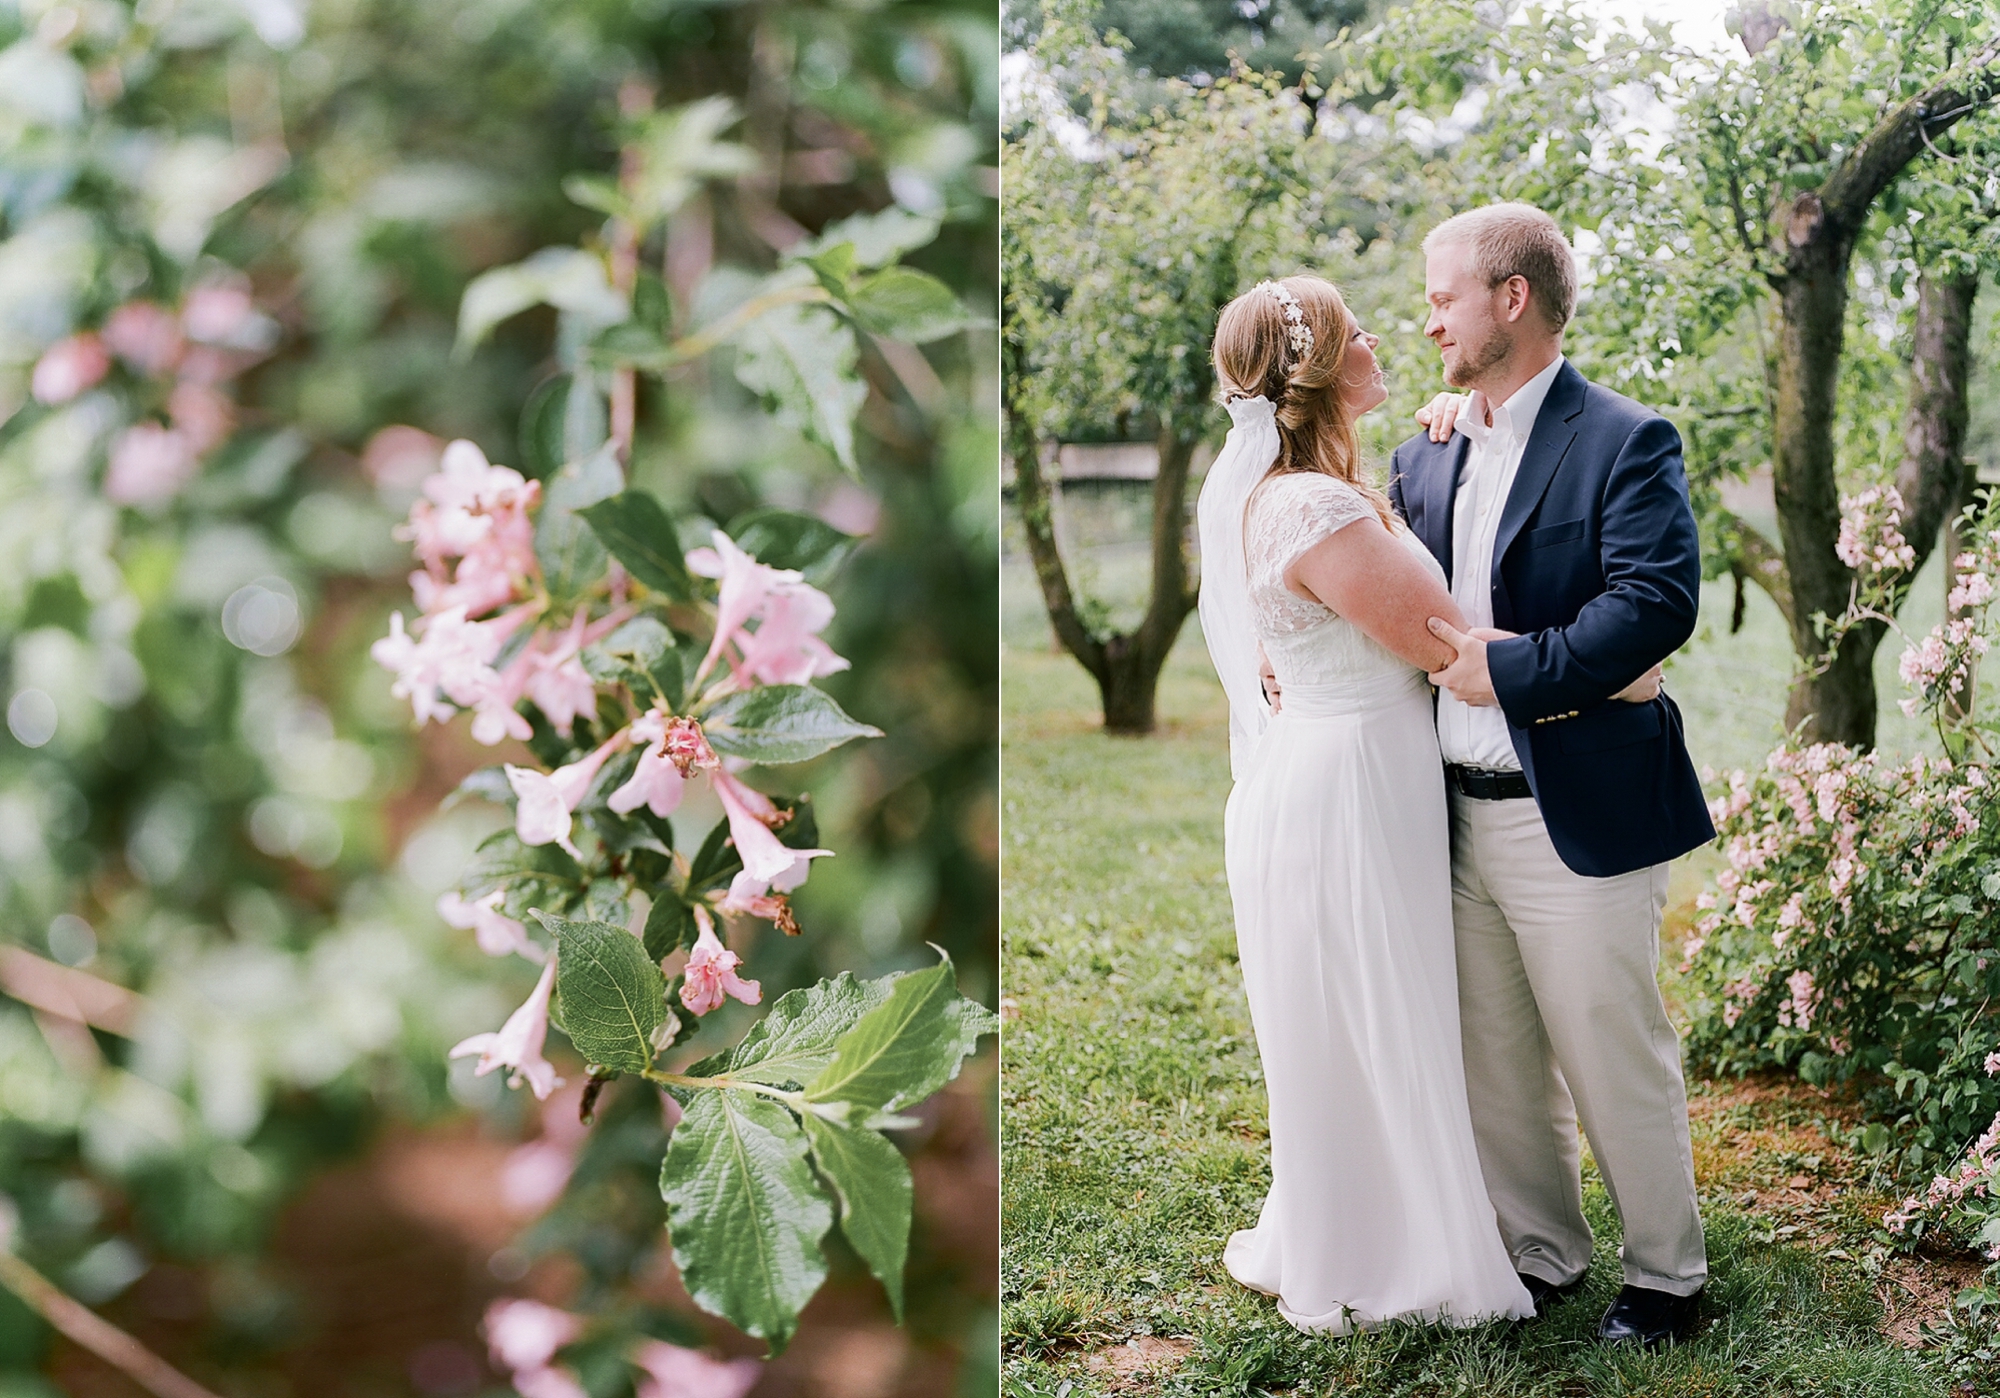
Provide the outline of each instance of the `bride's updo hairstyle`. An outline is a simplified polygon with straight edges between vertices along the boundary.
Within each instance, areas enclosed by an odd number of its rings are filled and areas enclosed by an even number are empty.
[[[1333,284],[1317,275],[1297,275],[1277,281],[1264,281],[1231,301],[1222,309],[1213,342],[1213,361],[1224,402],[1261,395],[1272,403],[1281,446],[1272,473],[1316,471],[1347,482],[1369,499],[1387,526],[1392,518],[1387,497],[1364,477],[1354,416],[1341,391],[1341,375],[1350,342],[1346,304]]]

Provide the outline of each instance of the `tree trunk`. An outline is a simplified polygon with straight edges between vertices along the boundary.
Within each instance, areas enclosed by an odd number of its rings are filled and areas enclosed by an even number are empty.
[[[1079,614],[1055,533],[1053,496],[1042,474],[1039,439],[1031,421],[1010,392],[1006,397],[1007,447],[1014,461],[1020,510],[1030,554],[1051,623],[1061,644],[1089,672],[1099,687],[1107,732],[1145,735],[1155,728],[1157,687],[1161,670],[1196,599],[1188,584],[1186,488],[1192,455],[1200,437],[1164,426],[1158,439],[1159,469],[1153,487],[1151,593],[1145,615],[1133,632],[1099,638],[1091,633]],[[1022,384],[1019,347],[1010,342],[1003,347],[1003,366],[1011,384]]]
[[[1791,627],[1795,651],[1802,659],[1821,656],[1823,648],[1813,617],[1838,617],[1848,608],[1853,574],[1834,552],[1840,526],[1833,432],[1852,240],[1826,226],[1817,196],[1805,193],[1795,202],[1786,233],[1791,252],[1781,294],[1783,312],[1779,337],[1773,463],[1774,493],[1792,603]],[[1830,664],[1795,680],[1784,719],[1789,730],[1805,722],[1807,739],[1868,747],[1873,745],[1876,709],[1871,660],[1880,635],[1864,627],[1848,632]]]

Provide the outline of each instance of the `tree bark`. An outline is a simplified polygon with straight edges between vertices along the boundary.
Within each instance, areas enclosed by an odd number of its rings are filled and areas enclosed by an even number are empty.
[[[1814,616],[1838,617],[1848,606],[1854,576],[1833,551],[1840,527],[1833,437],[1851,254],[1869,209],[1908,164],[1941,132],[2000,92],[2000,38],[1995,38],[1956,72],[1886,114],[1817,190],[1798,194],[1785,215],[1779,252],[1785,270],[1774,278],[1781,300],[1773,442],[1774,484],[1791,606],[1789,618],[1796,654],[1810,662],[1823,655]],[[1945,500],[1958,481],[1957,446],[1948,460],[1949,483],[1939,482],[1947,439],[1963,444],[1965,380],[1963,367],[1970,300],[1955,277],[1926,278],[1919,298],[1917,339],[1900,480],[1911,515],[1902,531],[1923,561],[1938,538]],[[1882,627],[1851,629],[1825,664],[1796,681],[1787,706],[1787,728],[1804,724],[1806,739],[1872,748],[1878,713],[1872,666]]]

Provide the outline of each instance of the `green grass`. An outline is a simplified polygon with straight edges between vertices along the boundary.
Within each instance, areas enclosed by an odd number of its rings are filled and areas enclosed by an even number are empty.
[[[1587,1203],[1600,1240],[1586,1293],[1534,1324],[1465,1332],[1409,1327],[1345,1339],[1301,1336],[1220,1267],[1227,1233],[1251,1223],[1268,1182],[1263,1089],[1235,957],[1219,827],[1228,784],[1223,701],[1192,623],[1162,677],[1159,732],[1143,740],[1103,735],[1093,686],[1075,662],[1051,651],[1031,579],[1016,561],[1004,575],[1003,753],[1004,1171],[1003,1345],[1008,1398],[1109,1393],[1437,1395],[1890,1395],[1963,1393],[1937,1362],[1887,1342],[1873,1288],[1887,1259],[1870,1237],[1884,1200],[1836,1145],[1842,1106],[1787,1083],[1747,1095],[1732,1085],[1692,1084],[1712,1272],[1698,1341],[1660,1355],[1606,1352],[1590,1334],[1618,1284],[1617,1225],[1602,1185],[1587,1175]],[[1786,665],[1782,638],[1753,625],[1740,636],[1705,639],[1672,673],[1701,760],[1716,766],[1758,760],[1775,735]],[[1127,586],[1131,550],[1105,549],[1089,562],[1100,585]],[[1674,900],[1684,905],[1699,885],[1699,856],[1676,877]],[[1814,1189],[1784,1189],[1807,1161]],[[1143,1352],[1131,1346],[1143,1335],[1178,1342]],[[1166,1351],[1152,1367],[1111,1359]]]

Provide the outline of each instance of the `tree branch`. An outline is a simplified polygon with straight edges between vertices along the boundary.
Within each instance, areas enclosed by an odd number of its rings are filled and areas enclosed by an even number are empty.
[[[1752,525],[1727,510],[1718,510],[1723,534],[1732,551],[1738,578],[1747,578],[1765,592],[1777,607],[1789,628],[1792,624],[1794,607],[1788,570],[1781,550]]]
[[[126,1332],[114,1326],[60,1290],[5,1246],[0,1244],[0,1282],[59,1332],[159,1398],[217,1398],[211,1391],[194,1382]]]
[[[1886,114],[1830,175],[1817,194],[1825,222],[1844,236],[1858,230],[1873,203],[1934,134],[1949,128],[1964,116],[2000,96],[2000,34],[1967,58],[1964,65]]]

